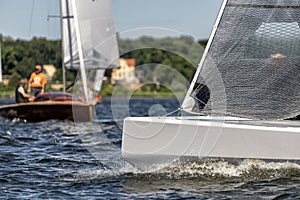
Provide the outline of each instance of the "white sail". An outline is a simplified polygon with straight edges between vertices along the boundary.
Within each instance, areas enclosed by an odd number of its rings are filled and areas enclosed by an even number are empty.
[[[62,38],[64,59],[63,60],[63,64],[65,68],[79,70],[82,83],[83,91],[87,101],[91,100],[90,90],[98,92],[100,90],[104,73],[104,69],[118,66],[118,59],[119,55],[117,41],[112,14],[111,0],[102,1],[98,0],[87,0],[83,1],[75,0],[61,0],[62,26]],[[88,87],[90,81],[93,85],[89,90]]]
[[[78,40],[75,28],[75,21],[73,10],[76,9],[78,23],[81,40],[81,47],[83,52],[85,65],[86,69],[97,68],[107,68],[113,65],[117,66],[118,50],[116,35],[113,20],[112,13],[111,0],[80,0],[61,0],[62,18],[63,45],[64,61],[64,65],[68,68],[78,69],[80,63],[79,59]]]

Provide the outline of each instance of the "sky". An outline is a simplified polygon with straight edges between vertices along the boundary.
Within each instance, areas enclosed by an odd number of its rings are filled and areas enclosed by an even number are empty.
[[[141,34],[147,33],[151,35],[151,30],[163,30],[163,36],[181,34],[188,35],[197,40],[202,39],[208,39],[223,0],[112,0],[113,12],[116,31],[120,33],[121,37],[127,37],[132,38],[137,37]],[[9,36],[15,39],[24,39],[28,40],[34,37],[46,37],[50,39],[58,39],[61,37],[59,16],[60,12],[59,0],[0,0],[0,33],[4,36]],[[147,27],[153,27],[149,30]]]

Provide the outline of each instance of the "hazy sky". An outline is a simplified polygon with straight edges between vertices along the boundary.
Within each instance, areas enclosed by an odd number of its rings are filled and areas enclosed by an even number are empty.
[[[116,30],[121,33],[121,36],[134,37],[136,32],[134,29],[145,30],[141,32],[147,32],[148,29],[142,29],[145,27],[157,27],[165,29],[170,29],[192,37],[198,40],[208,38],[223,0],[112,0],[113,4],[113,11]],[[59,0],[0,0],[0,33],[6,36],[10,36],[14,38],[30,39],[34,36],[41,36],[56,39],[61,37],[60,32],[60,25],[59,18],[52,17],[47,20],[49,15],[58,16],[60,11]],[[165,31],[166,36],[173,31]]]

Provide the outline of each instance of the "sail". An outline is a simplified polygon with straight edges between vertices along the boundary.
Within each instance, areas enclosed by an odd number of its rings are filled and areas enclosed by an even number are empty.
[[[113,22],[111,0],[86,0],[82,1],[78,0],[61,0],[62,36],[63,52],[64,56],[63,61],[64,68],[78,70],[77,78],[79,77],[76,85],[77,91],[73,89],[73,92],[78,93],[83,93],[87,103],[93,103],[95,92],[99,92],[104,74],[105,69],[114,67],[118,67],[118,59],[119,55],[116,35]]]
[[[225,0],[223,4],[206,49],[189,90],[182,105],[183,109],[189,112],[196,113],[224,115],[228,115],[258,119],[284,119],[293,117],[300,114],[300,30],[300,0]]]
[[[64,60],[64,66],[68,69],[79,69],[80,64],[79,45],[81,46],[83,53],[84,65],[86,69],[103,69],[118,66],[117,59],[119,57],[118,52],[117,40],[113,20],[112,13],[111,0],[61,0],[62,24],[62,35]],[[76,33],[76,26],[78,23],[79,35]],[[78,42],[80,36],[80,45]]]

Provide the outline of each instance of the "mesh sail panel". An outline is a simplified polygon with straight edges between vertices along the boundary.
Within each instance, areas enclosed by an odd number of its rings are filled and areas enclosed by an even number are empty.
[[[210,45],[205,56],[200,64],[196,80],[191,86],[190,91],[185,100],[183,106],[187,111],[199,113],[228,115],[258,119],[284,119],[300,115],[300,0],[228,0],[224,8],[221,12],[217,28],[212,36]],[[202,100],[206,101],[204,107]]]

